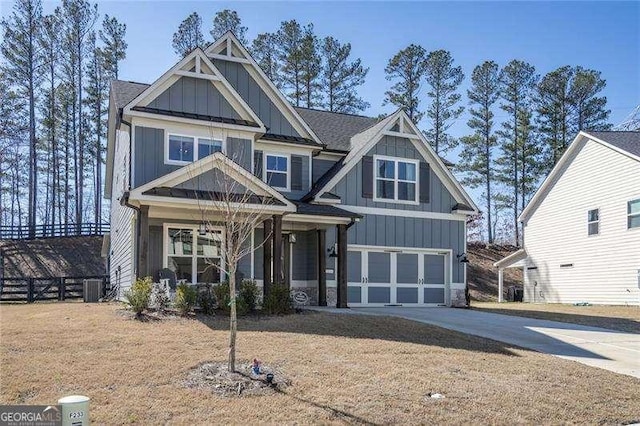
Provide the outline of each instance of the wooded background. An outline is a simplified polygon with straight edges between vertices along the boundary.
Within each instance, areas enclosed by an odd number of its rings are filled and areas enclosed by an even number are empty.
[[[126,26],[114,17],[99,14],[98,5],[82,0],[63,0],[51,15],[43,15],[41,0],[17,0],[12,14],[1,22],[0,105],[0,225],[25,226],[34,231],[36,224],[73,224],[108,221],[108,207],[102,200],[109,88],[111,80],[119,78],[119,64],[126,59],[127,43]],[[460,155],[450,160],[463,184],[481,195],[478,203],[483,211],[470,221],[470,239],[521,244],[517,218],[544,176],[550,171],[579,130],[610,130],[608,100],[601,94],[607,83],[599,71],[573,64],[564,66],[540,76],[534,64],[516,58],[501,66],[489,58],[471,70],[462,70],[448,50],[427,51],[414,43],[397,52],[386,64],[369,64],[384,68],[389,85],[385,90],[385,103],[403,109],[422,130],[436,152],[443,157],[454,152]],[[329,36],[319,37],[312,23],[302,24],[292,19],[275,25],[273,32],[260,33],[251,42],[237,12],[224,9],[207,18],[211,29],[206,32],[202,18],[195,11],[178,24],[171,44],[177,60],[196,47],[204,47],[230,29],[244,43],[263,70],[294,105],[358,115],[370,106],[359,91],[369,71],[359,58],[351,57],[351,43]],[[449,129],[467,107],[469,113],[468,134],[458,139],[450,135]],[[462,94],[461,83],[470,78],[470,88]]]

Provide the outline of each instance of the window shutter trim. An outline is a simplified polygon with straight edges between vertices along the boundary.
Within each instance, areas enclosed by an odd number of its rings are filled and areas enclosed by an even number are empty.
[[[302,179],[302,156],[291,155],[291,190],[295,191],[296,190],[303,190]]]
[[[419,192],[420,190],[419,199],[420,203],[430,203],[430,167],[428,163],[424,162],[420,162],[420,187]]]
[[[362,198],[373,198],[374,183],[373,182],[374,178],[373,177],[373,156],[363,156],[361,161],[362,163]]]

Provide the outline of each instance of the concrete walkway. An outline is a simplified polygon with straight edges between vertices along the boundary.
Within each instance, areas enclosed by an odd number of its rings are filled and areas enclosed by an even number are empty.
[[[463,309],[398,307],[338,309],[334,308],[314,308],[313,309],[345,314],[359,314],[391,316],[412,320],[494,340],[575,361],[588,365],[640,378],[640,334],[627,333],[606,329],[559,322],[496,314]]]

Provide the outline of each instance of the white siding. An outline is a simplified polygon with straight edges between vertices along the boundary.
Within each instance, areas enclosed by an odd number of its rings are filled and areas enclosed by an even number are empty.
[[[110,282],[120,286],[120,297],[123,290],[130,287],[135,274],[133,258],[133,249],[135,217],[134,210],[119,203],[124,192],[128,190],[129,184],[128,176],[129,170],[129,153],[130,147],[128,130],[116,130],[115,147],[110,218],[111,228],[110,267]]]
[[[627,201],[640,197],[640,163],[596,142],[583,140],[575,157],[568,165],[529,219],[526,225],[524,242],[528,257],[525,269],[525,301],[561,303],[589,302],[595,304],[638,304],[640,300],[637,275],[640,268],[640,229],[627,229]],[[599,208],[599,235],[587,236],[587,211]],[[573,264],[573,268],[560,268],[560,264]]]

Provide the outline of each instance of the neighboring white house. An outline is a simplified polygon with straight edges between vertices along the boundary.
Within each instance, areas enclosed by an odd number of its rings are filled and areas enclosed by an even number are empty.
[[[594,304],[639,305],[640,298],[640,132],[623,131],[583,132],[578,134],[522,213],[518,219],[523,224],[524,240],[523,249],[495,263],[501,278],[503,269],[509,267],[522,267],[524,272],[524,302],[572,303],[586,302]]]

